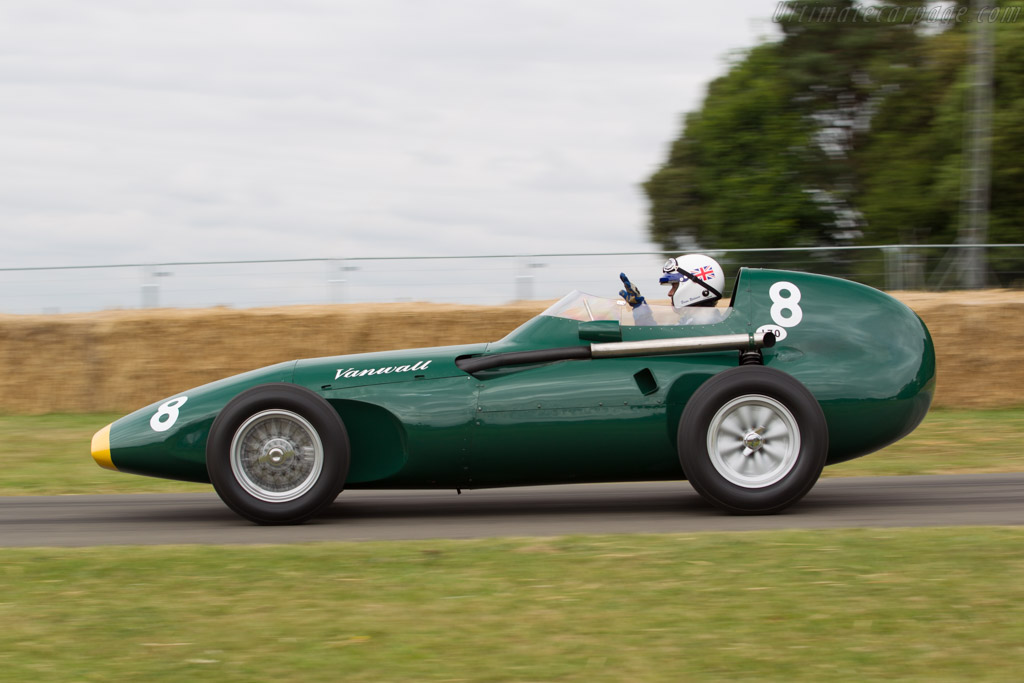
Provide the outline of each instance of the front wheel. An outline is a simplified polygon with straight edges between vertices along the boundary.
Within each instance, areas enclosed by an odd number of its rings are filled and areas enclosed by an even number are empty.
[[[207,469],[215,489],[223,501],[238,514],[259,524],[295,524],[307,520],[332,502],[343,487],[349,464],[349,443],[344,425],[335,410],[321,397],[308,389],[290,384],[269,384],[255,387],[238,395],[227,404],[213,423],[207,445]]]
[[[828,450],[827,426],[820,406],[812,394],[798,381],[786,373],[760,366],[741,366],[716,375],[701,385],[688,401],[679,424],[678,443],[680,461],[684,472],[693,486],[706,500],[727,511],[742,514],[768,514],[778,512],[800,500],[815,484],[823,468]]]

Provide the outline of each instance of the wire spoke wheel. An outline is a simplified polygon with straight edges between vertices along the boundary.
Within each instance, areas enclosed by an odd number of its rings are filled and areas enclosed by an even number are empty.
[[[265,502],[286,502],[299,498],[312,488],[318,478],[324,464],[324,448],[316,431],[306,419],[295,413],[284,410],[267,410],[252,416],[239,427],[230,446],[230,459],[232,471],[239,484],[252,496]]]
[[[304,522],[328,506],[343,489],[349,466],[350,445],[345,427],[337,411],[321,396],[306,388],[288,383],[271,383],[253,387],[235,396],[221,411],[213,422],[207,442],[207,471],[218,495],[236,513],[259,524],[296,524]]]

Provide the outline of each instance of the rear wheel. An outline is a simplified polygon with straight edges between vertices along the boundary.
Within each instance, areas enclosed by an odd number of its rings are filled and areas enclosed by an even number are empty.
[[[779,512],[802,498],[815,484],[824,465],[828,449],[827,426],[818,401],[800,382],[786,373],[760,366],[740,366],[710,378],[691,397],[680,420],[678,442],[681,465],[692,486],[709,502],[730,512],[744,514],[765,514]]]
[[[269,384],[256,387],[240,394],[227,404],[213,423],[207,445],[207,467],[210,478],[218,494],[231,509],[246,518],[261,524],[293,524],[305,521],[331,503],[343,487],[349,464],[349,444],[345,427],[334,409],[322,397],[307,389],[291,384]]]

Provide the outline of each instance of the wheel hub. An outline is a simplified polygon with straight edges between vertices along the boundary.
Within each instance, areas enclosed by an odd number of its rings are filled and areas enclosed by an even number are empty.
[[[292,458],[296,457],[295,448],[294,444],[287,440],[282,438],[275,438],[267,441],[262,447],[263,455],[256,461],[260,464],[268,464],[272,466],[281,466],[288,463]]]
[[[765,443],[764,438],[761,433],[765,429],[762,427],[759,428],[746,434],[743,439],[743,444],[745,448],[744,454],[748,456],[759,450]]]

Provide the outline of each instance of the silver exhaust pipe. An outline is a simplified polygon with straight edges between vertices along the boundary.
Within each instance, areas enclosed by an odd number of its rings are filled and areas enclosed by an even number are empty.
[[[591,358],[608,358],[634,356],[645,356],[735,350],[742,351],[774,346],[776,340],[774,334],[769,331],[744,334],[717,335],[692,338],[680,338],[656,340],[591,344]]]

